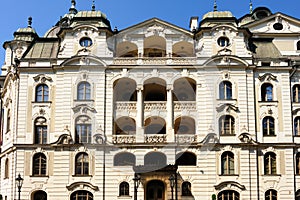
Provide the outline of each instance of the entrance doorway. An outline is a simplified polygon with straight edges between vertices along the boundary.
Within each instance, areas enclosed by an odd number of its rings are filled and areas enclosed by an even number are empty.
[[[164,200],[165,198],[165,190],[164,183],[161,181],[157,180],[153,180],[147,183],[146,192],[146,200]]]

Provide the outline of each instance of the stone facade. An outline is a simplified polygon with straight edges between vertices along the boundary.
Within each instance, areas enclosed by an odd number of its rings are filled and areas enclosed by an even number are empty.
[[[215,11],[207,13],[198,23],[198,17],[191,17],[190,31],[156,18],[151,19],[122,30],[112,30],[106,15],[99,11],[77,11],[73,0],[71,10],[41,38],[28,23],[28,27],[19,29],[15,32],[13,40],[3,43],[6,50],[5,63],[2,67],[1,112],[1,154],[0,193],[5,200],[16,199],[18,194],[15,180],[19,173],[24,180],[21,192],[21,199],[90,200],[95,199],[198,200],[235,200],[244,199],[287,200],[300,198],[300,147],[300,83],[299,60],[300,42],[300,20],[281,13],[272,13],[269,9],[261,7],[239,19],[235,18],[229,11]]]

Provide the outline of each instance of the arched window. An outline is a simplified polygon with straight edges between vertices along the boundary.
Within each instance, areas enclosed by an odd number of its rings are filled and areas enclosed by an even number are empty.
[[[234,171],[234,154],[231,152],[226,151],[228,152],[224,152],[221,157],[221,174],[224,175],[228,175],[236,173]]]
[[[192,196],[191,187],[191,183],[187,181],[184,181],[182,184],[182,196]]]
[[[47,200],[47,193],[43,191],[39,190],[37,191],[35,191],[33,195],[33,200]]]
[[[300,153],[297,153],[296,156],[296,174],[299,175],[300,175]]]
[[[222,99],[232,99],[232,83],[228,81],[224,81],[220,83],[219,86],[219,98]]]
[[[158,152],[151,152],[147,154],[146,154],[144,158],[144,165],[161,166],[165,166],[167,162],[166,159],[166,155],[162,153]]]
[[[70,200],[93,200],[93,194],[87,191],[83,190],[78,190],[80,191],[76,191],[72,193],[71,198]]]
[[[9,160],[10,159],[6,158],[5,163],[5,167],[4,178],[7,179],[9,178]]]
[[[129,196],[129,184],[126,182],[122,182],[121,184],[120,182],[119,189],[119,196]]]
[[[277,200],[277,191],[272,189],[271,189],[265,192],[265,200]]]
[[[298,41],[297,44],[297,51],[299,51],[300,49],[300,41]]]
[[[6,125],[6,130],[7,132],[10,131],[11,117],[11,113],[9,108],[7,111],[7,116],[6,120],[7,118]]]
[[[241,198],[239,198],[240,196],[238,192],[231,190],[225,190],[221,192],[218,195],[218,200],[238,200]]]
[[[91,98],[91,88],[89,83],[85,81],[84,82],[80,82],[78,85],[77,90],[77,100],[90,100]]]
[[[75,168],[75,175],[81,175],[79,176],[89,175],[89,161],[88,154],[84,153],[78,153],[76,156],[75,161],[76,159]]]
[[[266,83],[262,85],[261,88],[261,100],[264,101],[273,101],[273,85],[269,83]]]
[[[184,153],[180,153],[176,155],[176,165],[187,166],[196,166],[197,158],[195,154],[188,152],[182,152]]]
[[[44,102],[48,101],[49,95],[49,89],[47,85],[45,84],[39,84],[36,88],[36,94],[35,101],[38,102]]]
[[[295,200],[300,200],[300,190],[297,190],[295,194]]]
[[[131,153],[119,153],[114,156],[114,166],[134,166],[136,161],[135,162],[136,158],[135,160],[135,155],[134,155]]]
[[[75,142],[78,143],[91,143],[91,136],[92,130],[91,119],[87,116],[80,116],[76,119],[76,123],[75,128],[76,126],[75,132],[76,136],[75,137]]]
[[[264,166],[265,174],[268,175],[275,175],[277,173],[276,168],[276,154],[272,152],[269,152],[264,155]]]
[[[36,153],[33,157],[33,169],[32,167],[33,172],[32,175],[35,176],[45,176],[46,174],[46,165],[47,161],[46,160],[46,156],[42,153]]]
[[[263,125],[262,123],[263,129],[263,135],[266,136],[275,136],[275,125],[274,118],[269,116],[265,117],[263,119]]]
[[[34,135],[35,144],[46,144],[47,142],[47,126],[46,119],[42,117],[38,117],[40,118],[35,119],[34,123],[34,127],[35,137]]]
[[[300,136],[300,116],[297,116],[294,120],[294,135],[296,136]]]
[[[234,135],[235,133],[235,121],[233,117],[229,115],[225,115],[221,117],[220,116],[219,123],[219,127],[220,135]]]
[[[293,86],[293,102],[299,103],[300,101],[300,85],[298,84],[297,84]]]

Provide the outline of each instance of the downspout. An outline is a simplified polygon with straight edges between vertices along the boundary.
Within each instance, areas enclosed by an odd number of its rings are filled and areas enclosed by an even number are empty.
[[[103,151],[103,188],[102,186],[103,194],[103,200],[105,200],[105,192],[106,176],[106,164],[105,166],[106,158],[106,147],[107,143],[106,130],[106,88],[107,90],[106,86],[107,82],[106,69],[104,71],[104,116],[103,131],[105,139],[105,141]]]
[[[291,108],[291,113],[294,113],[292,112],[293,110],[293,95],[292,84],[291,82],[292,78],[297,71],[298,67],[298,66],[294,64],[296,64],[295,60],[294,62],[290,62],[289,65],[290,66],[292,66],[293,70],[290,75],[289,78],[290,90],[291,88],[290,92]],[[293,114],[291,115],[292,129],[292,134],[293,136],[292,135],[293,142],[294,144],[294,127]],[[294,192],[298,191],[297,190],[296,181],[296,176],[292,176],[294,177]],[[293,169],[294,173],[296,171],[295,160],[296,159],[294,159],[293,160]],[[294,158],[295,158],[296,152],[296,150],[293,146],[293,158]]]
[[[257,133],[257,110],[256,112],[257,106],[257,99],[256,95],[255,78],[255,73],[254,75],[255,68],[253,71],[253,85],[254,101],[254,107],[255,127],[254,125],[255,129],[255,141],[258,142]],[[258,156],[259,156],[258,152],[259,148],[256,144],[256,164],[257,180],[257,200],[261,199],[260,198],[260,191],[259,189],[260,187],[259,184],[260,186],[259,177],[260,179],[259,174],[259,161]],[[253,66],[254,64],[254,57],[253,59]]]
[[[248,148],[248,163],[249,167],[248,165],[249,175],[249,188],[250,196],[250,200],[252,200],[252,183],[251,178],[252,180],[251,173],[251,161],[250,163],[251,159],[250,156],[251,146],[248,146],[249,150]],[[249,98],[248,94],[249,90],[248,85],[248,80],[247,67],[246,70],[246,91],[247,107],[247,128],[249,133]]]

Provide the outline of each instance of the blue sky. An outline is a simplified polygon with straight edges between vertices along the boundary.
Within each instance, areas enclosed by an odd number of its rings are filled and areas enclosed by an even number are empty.
[[[190,16],[199,16],[200,18],[206,13],[213,10],[213,4],[214,0],[153,0],[149,1],[135,0],[95,0],[96,9],[100,10],[106,14],[111,23],[112,28],[116,26],[120,30],[129,26],[136,24],[153,17],[157,17],[163,20],[167,21],[183,28],[188,29]],[[19,28],[27,26],[27,20],[29,16],[33,16],[33,27],[41,37],[58,21],[60,17],[67,13],[71,4],[71,0],[2,0],[0,4],[0,25],[1,29],[0,34],[0,41],[2,45],[6,41],[13,40],[13,32]],[[267,6],[273,13],[280,12],[300,19],[299,4],[299,0],[252,0],[254,8],[261,6]],[[249,0],[217,0],[218,10],[222,11],[227,10],[231,11],[235,17],[239,18],[248,13],[249,13]],[[79,10],[90,10],[92,5],[92,0],[76,0],[77,3],[76,8]],[[0,47],[0,66],[4,61],[4,50]]]

